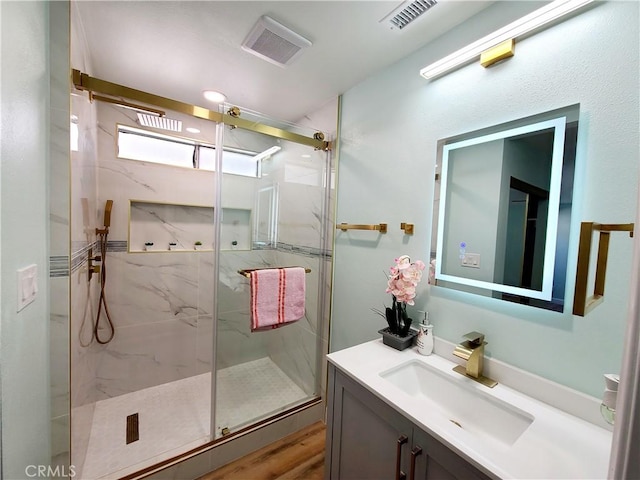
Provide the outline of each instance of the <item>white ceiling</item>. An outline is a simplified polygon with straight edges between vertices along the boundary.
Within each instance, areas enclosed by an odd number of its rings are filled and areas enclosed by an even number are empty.
[[[401,32],[379,21],[399,5],[401,1],[241,1],[230,1],[76,1],[87,40],[94,76],[106,80],[192,104],[210,107],[202,97],[202,90],[213,89],[225,92],[230,103],[265,114],[275,119],[295,122],[314,112],[375,72],[394,63],[494,2],[442,0]],[[267,15],[314,43],[291,65],[283,69],[242,50],[240,45],[261,15]]]

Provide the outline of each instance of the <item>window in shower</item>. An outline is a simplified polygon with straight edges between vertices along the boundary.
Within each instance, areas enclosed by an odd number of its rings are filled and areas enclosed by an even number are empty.
[[[161,134],[118,124],[117,152],[119,158],[211,171],[215,171],[215,146],[184,138]],[[224,147],[225,155],[228,159],[223,168],[223,173],[252,177],[258,177],[260,173],[259,168],[259,153],[254,151],[229,147]]]

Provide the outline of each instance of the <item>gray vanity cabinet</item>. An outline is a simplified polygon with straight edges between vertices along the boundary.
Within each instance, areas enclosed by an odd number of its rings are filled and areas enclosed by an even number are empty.
[[[489,478],[455,453],[429,435],[373,394],[330,364],[328,390],[327,444],[325,466],[325,479],[330,480],[401,480],[447,480],[451,479],[484,480]]]

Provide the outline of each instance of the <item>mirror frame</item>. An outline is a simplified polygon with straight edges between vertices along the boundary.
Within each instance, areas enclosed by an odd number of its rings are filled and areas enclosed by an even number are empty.
[[[480,289],[495,297],[510,301],[519,301],[509,298],[501,298],[500,293],[512,295],[522,303],[529,303],[521,298],[537,300],[534,306],[559,311],[559,304],[552,302],[558,240],[558,231],[559,213],[565,182],[570,182],[567,189],[571,199],[572,195],[573,170],[570,179],[563,179],[563,167],[567,136],[567,125],[578,121],[579,113],[579,103],[565,107],[460,135],[443,139],[438,142],[439,175],[440,182],[436,182],[436,192],[439,184],[440,191],[438,207],[434,206],[433,228],[437,228],[434,269],[436,285],[463,290],[473,294],[474,289]],[[545,131],[553,129],[554,140],[551,155],[551,164],[549,198],[547,213],[547,226],[543,266],[542,289],[537,290],[462,277],[443,272],[444,237],[446,228],[447,190],[450,168],[450,154],[457,149],[532,133]],[[566,292],[561,307],[563,312],[566,302]],[[432,246],[434,240],[432,230]],[[434,259],[434,251],[430,257]]]

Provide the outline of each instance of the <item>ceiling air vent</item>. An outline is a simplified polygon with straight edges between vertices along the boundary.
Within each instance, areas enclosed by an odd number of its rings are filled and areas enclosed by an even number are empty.
[[[171,131],[177,132],[181,132],[182,128],[182,122],[179,120],[147,114],[137,112],[138,123],[142,126]]]
[[[255,25],[245,40],[242,45],[242,49],[272,63],[284,67],[292,63],[302,52],[304,48],[310,47],[313,43],[267,16],[262,16]]]
[[[432,7],[437,4],[437,0],[416,0],[414,1],[404,1],[388,15],[381,20],[381,22],[388,22],[391,28],[394,29],[401,30],[411,23]]]

